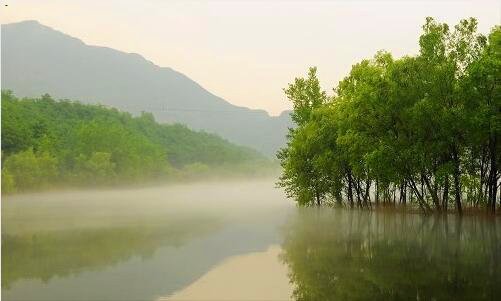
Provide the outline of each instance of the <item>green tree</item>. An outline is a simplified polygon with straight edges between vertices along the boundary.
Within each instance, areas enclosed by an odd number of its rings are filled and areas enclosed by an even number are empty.
[[[459,214],[465,206],[487,205],[490,211],[495,211],[497,198],[501,199],[499,191],[499,166],[501,115],[499,76],[501,61],[501,35],[499,27],[494,28],[488,38],[477,33],[477,21],[473,18],[462,20],[452,29],[446,24],[427,18],[419,41],[420,51],[418,55],[393,59],[390,53],[379,52],[371,59],[366,59],[353,66],[350,72],[336,87],[332,98],[328,98],[319,88],[314,68],[310,70],[308,79],[298,78],[285,91],[294,106],[293,118],[297,127],[289,132],[287,147],[277,153],[284,169],[279,184],[284,187],[289,196],[297,198],[302,205],[335,200],[339,205],[345,201],[351,206],[368,207],[375,205],[415,204],[424,211],[447,211],[451,202]]]
[[[271,163],[268,159],[252,149],[235,145],[213,134],[192,131],[185,126],[177,124],[160,124],[155,121],[152,114],[143,112],[140,116],[134,117],[128,113],[97,105],[87,105],[66,100],[54,100],[48,94],[38,98],[17,99],[12,93],[5,91],[2,95],[2,172],[5,176],[3,192],[13,191],[8,183],[13,182],[17,191],[42,189],[51,186],[74,185],[97,185],[127,183],[180,176],[190,172],[196,174],[200,173],[185,166],[204,166],[208,170],[205,174],[232,170],[236,173],[252,173],[256,170],[268,168]],[[181,171],[177,174],[174,169]],[[240,167],[247,166],[246,170]]]
[[[46,187],[52,182],[57,179],[58,173],[57,160],[46,153],[36,155],[31,148],[30,149],[23,151],[8,157],[3,164],[4,175],[10,176],[14,180],[11,180],[15,185],[18,190],[27,190]]]
[[[312,67],[309,71],[307,78],[298,78],[284,90],[288,98],[293,104],[294,110],[291,115],[293,120],[299,128],[290,130],[288,135],[289,139],[287,147],[279,151],[277,157],[281,160],[281,164],[284,171],[278,185],[285,187],[289,196],[297,196],[300,204],[307,205],[314,201],[320,206],[323,187],[320,173],[315,167],[314,161],[318,152],[317,145],[314,144],[314,123],[309,123],[315,109],[320,107],[327,102],[327,95],[321,88],[318,80],[316,76],[316,68]]]

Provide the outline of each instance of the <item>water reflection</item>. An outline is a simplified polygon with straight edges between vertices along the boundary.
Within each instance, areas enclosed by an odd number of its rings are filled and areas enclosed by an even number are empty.
[[[273,245],[263,252],[256,252],[232,257],[224,261],[193,283],[172,295],[167,297],[161,298],[156,301],[179,301],[183,300],[188,301],[198,300],[203,301],[226,300],[224,301],[247,300],[251,300],[255,301],[260,300],[266,301],[275,300],[283,301],[290,300],[292,289],[287,277],[287,268],[280,262],[279,257],[281,250],[279,246]]]
[[[298,300],[493,300],[501,293],[501,267],[500,222],[497,218],[441,216],[425,217],[421,215],[311,208],[297,209],[274,187],[273,181],[225,184],[203,184],[130,190],[27,195],[2,201],[2,300],[155,300],[168,298],[203,299],[212,296],[216,299],[283,299],[291,293],[286,277],[287,272],[295,289],[292,298]],[[232,284],[236,289],[223,289]]]
[[[288,210],[293,208],[274,187],[272,180],[241,183],[201,184],[112,191],[53,193],[16,196],[3,201],[2,207],[2,300],[153,300],[170,295],[185,288],[232,256],[267,250],[269,246],[281,244],[279,226],[284,223]]]
[[[499,221],[480,217],[431,216],[427,217],[412,214],[378,213],[361,211],[304,209],[300,211],[296,217],[291,220],[285,230],[282,259],[289,266],[291,282],[295,285],[294,296],[295,300],[494,300],[501,295],[501,268],[499,264],[501,253]]]
[[[12,283],[22,279],[30,279],[41,280],[46,284],[54,277],[62,278],[88,271],[102,270],[107,267],[121,263],[135,256],[145,259],[151,258],[156,250],[160,247],[165,246],[179,247],[191,239],[201,236],[216,230],[218,226],[218,220],[199,218],[198,219],[158,221],[145,220],[142,224],[134,226],[118,226],[94,229],[78,229],[51,231],[38,231],[16,234],[2,234],[2,288],[10,288]]]

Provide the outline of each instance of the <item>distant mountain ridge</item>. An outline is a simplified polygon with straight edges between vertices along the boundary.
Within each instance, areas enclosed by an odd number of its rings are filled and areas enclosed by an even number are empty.
[[[271,156],[284,144],[287,128],[291,126],[289,112],[285,111],[279,116],[273,117],[263,110],[257,110],[236,106],[211,93],[186,76],[168,67],[159,67],[137,54],[127,53],[105,47],[87,45],[80,40],[33,21],[18,22],[1,26],[2,89],[11,89],[17,96],[34,97],[47,93],[56,98],[65,98],[78,100],[85,103],[99,103],[137,114],[143,111],[152,112],[159,122],[177,122],[182,123],[193,129],[216,133],[232,142],[251,147]]]

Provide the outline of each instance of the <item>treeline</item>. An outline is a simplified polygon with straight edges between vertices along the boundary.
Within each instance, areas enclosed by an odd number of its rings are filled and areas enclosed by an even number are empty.
[[[464,207],[484,206],[494,213],[497,201],[501,203],[499,189],[500,184],[501,82],[501,27],[495,26],[488,37],[477,33],[477,22],[474,18],[463,20],[453,28],[427,17],[419,43],[419,54],[396,59],[388,52],[378,52],[373,59],[364,60],[353,66],[351,71],[334,90],[334,96],[328,96],[320,87],[315,68],[311,68],[307,78],[298,78],[284,91],[295,107],[292,116],[297,128],[290,130],[287,147],[277,153],[284,170],[279,183],[301,205],[335,203],[356,207],[370,207],[383,205],[408,204],[416,205],[424,211],[445,211],[455,208],[460,214]]]
[[[269,165],[270,161],[254,150],[232,144],[216,135],[203,132],[195,132],[180,124],[158,124],[151,113],[142,113],[138,118],[115,109],[97,105],[89,105],[65,100],[57,101],[47,95],[34,99],[18,99],[9,91],[2,91],[1,121],[2,131],[2,192],[34,190],[65,185],[97,185],[127,183],[134,183],[144,180],[191,177],[218,171],[254,172],[261,167]]]

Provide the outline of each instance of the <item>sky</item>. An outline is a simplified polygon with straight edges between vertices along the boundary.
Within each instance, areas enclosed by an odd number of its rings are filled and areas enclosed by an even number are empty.
[[[329,93],[349,71],[352,65],[365,58],[370,58],[379,50],[387,50],[397,57],[418,52],[418,38],[426,16],[432,16],[439,21],[455,25],[461,18],[476,17],[479,22],[479,31],[487,34],[493,26],[501,24],[501,0],[447,1],[275,1],[256,0],[252,1],[134,0],[0,0],[0,20],[2,24],[28,20],[34,20],[82,40],[87,44],[111,47],[122,51],[140,54],[157,65],[172,68],[186,75],[214,94],[236,105],[265,110],[274,115],[292,107],[282,90],[297,77],[306,75],[308,67],[317,65],[322,87]]]

